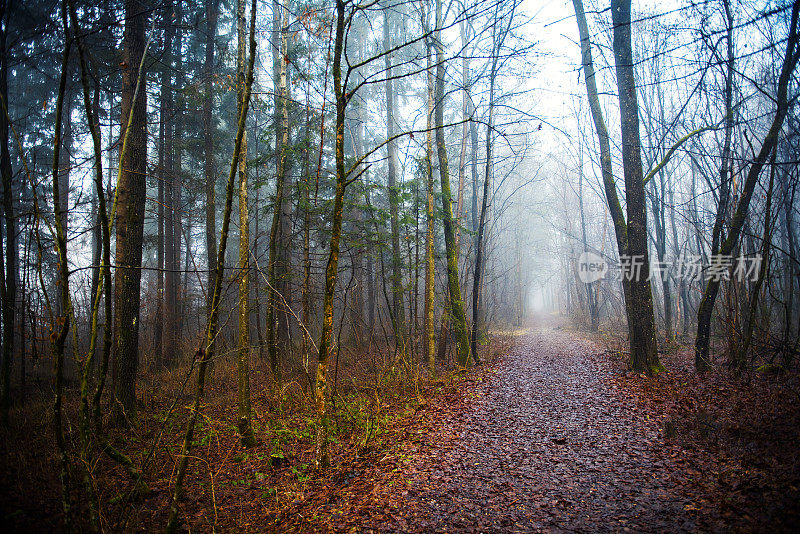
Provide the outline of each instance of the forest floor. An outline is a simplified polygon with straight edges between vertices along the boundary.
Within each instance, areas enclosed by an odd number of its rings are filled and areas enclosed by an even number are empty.
[[[622,361],[615,361],[600,342],[565,328],[552,320],[542,319],[527,332],[517,336],[509,351],[462,390],[460,399],[441,398],[408,423],[395,449],[377,461],[387,467],[353,471],[332,488],[282,516],[286,530],[473,532],[800,532],[800,401],[797,376],[753,375],[739,378],[720,370],[700,378],[693,372],[691,351],[686,349],[660,355],[669,370],[655,378],[626,372]]]
[[[182,512],[190,532],[598,532],[788,532],[800,530],[800,383],[796,372],[732,375],[720,369],[701,377],[693,373],[691,351],[678,347],[660,356],[668,371],[654,378],[626,372],[620,357],[603,338],[577,332],[558,319],[538,318],[527,330],[495,336],[490,352],[491,361],[464,374],[446,375],[435,381],[421,382],[417,389],[356,391],[339,397],[340,428],[335,437],[331,469],[320,473],[313,469],[313,419],[295,401],[272,407],[266,393],[254,395],[259,446],[242,450],[230,421],[236,417],[229,390],[211,391],[194,451]],[[123,473],[104,459],[96,466],[105,523],[110,530],[161,531],[165,523],[170,481],[181,425],[159,426],[166,404],[155,395],[166,384],[156,384],[149,390],[143,386],[144,404],[135,436],[119,434],[117,438],[139,465],[155,454],[145,471],[151,491],[145,499],[125,503],[127,482]],[[57,463],[46,433],[29,414],[24,423],[2,440],[0,507],[3,531],[55,531],[59,524]],[[18,445],[16,431],[29,438],[24,447]]]

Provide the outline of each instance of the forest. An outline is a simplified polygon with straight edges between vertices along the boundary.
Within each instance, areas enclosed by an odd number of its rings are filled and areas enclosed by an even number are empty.
[[[718,532],[793,532],[800,528],[800,265],[798,217],[800,0],[555,1],[507,0],[0,0],[0,527],[7,532]]]

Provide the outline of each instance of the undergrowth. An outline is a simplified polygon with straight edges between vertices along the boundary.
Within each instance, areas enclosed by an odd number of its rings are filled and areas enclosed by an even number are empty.
[[[442,391],[458,389],[465,375],[441,365],[434,380],[421,364],[403,365],[392,359],[378,356],[364,357],[364,352],[342,352],[339,364],[333,369],[329,404],[331,411],[331,468],[323,473],[314,469],[314,440],[317,422],[311,382],[301,362],[285,362],[283,383],[274,382],[267,362],[255,358],[251,363],[251,388],[254,431],[258,445],[245,450],[239,442],[236,424],[236,367],[233,358],[216,360],[195,432],[181,512],[192,531],[248,530],[250,521],[262,526],[279,521],[284,510],[306,497],[314,488],[344,476],[354,477],[347,467],[363,458],[377,458],[396,445],[397,435],[393,430]],[[195,372],[188,366],[143,375],[138,382],[138,414],[134,425],[129,429],[108,428],[111,442],[129,455],[142,472],[151,490],[148,495],[132,497],[130,480],[118,466],[93,449],[92,479],[101,503],[101,521],[105,531],[162,530],[165,526],[169,495],[183,429],[191,407],[191,387]],[[2,436],[0,465],[6,482],[0,490],[0,517],[10,531],[59,531],[63,522],[59,499],[58,460],[48,422],[50,406],[43,401],[12,410],[12,427]],[[65,427],[72,454],[73,480],[78,480],[77,391],[68,391],[65,409],[69,423]],[[87,517],[84,490],[76,482],[70,494],[79,525]],[[484,348],[490,360],[505,343],[499,340]],[[253,503],[258,502],[258,513],[252,513]]]

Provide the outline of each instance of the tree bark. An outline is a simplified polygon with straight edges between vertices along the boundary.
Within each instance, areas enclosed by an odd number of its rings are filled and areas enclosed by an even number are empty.
[[[58,174],[60,194],[59,207],[64,215],[62,222],[65,238],[69,240],[69,195],[71,164],[71,154],[73,142],[73,128],[71,118],[74,96],[70,81],[73,63],[70,59],[67,64],[68,72],[67,76],[68,81],[64,96],[63,119],[61,141],[61,146],[59,151]],[[62,314],[65,307],[61,299],[60,291],[56,291],[55,307],[57,316]],[[8,220],[6,220],[6,232],[9,237],[16,236],[16,229],[12,234],[8,227]],[[6,272],[7,285],[14,279]],[[11,197],[13,202],[13,190]]]
[[[130,128],[127,150],[121,156],[120,166],[121,170],[117,187],[117,226],[114,318],[115,354],[113,378],[115,398],[113,420],[122,426],[128,421],[133,421],[136,414],[136,378],[138,366],[138,341],[140,305],[140,291],[146,182],[147,141],[146,134],[146,90],[136,91],[140,65],[145,47],[145,25],[148,13],[142,11],[139,3],[134,0],[124,0],[125,16],[124,45],[122,71],[123,78],[121,112],[122,121],[121,134],[126,136],[126,128]],[[125,122],[130,114],[132,118],[129,127]],[[146,80],[142,79],[142,84],[146,86]]]
[[[195,356],[198,361],[198,374],[193,405],[186,428],[170,503],[169,515],[166,530],[168,534],[176,533],[178,526],[178,503],[182,493],[195,427],[200,413],[208,364],[214,357],[214,339],[218,333],[218,319],[222,288],[223,272],[232,208],[235,181],[239,165],[239,157],[243,142],[247,114],[250,100],[256,51],[255,28],[256,1],[253,0],[251,6],[249,39],[250,49],[242,110],[238,118],[237,132],[226,187],[226,194],[217,260],[218,271],[215,275],[211,304],[211,311],[203,344]]]
[[[168,327],[164,340],[164,325],[169,320],[164,314],[174,314],[173,308],[165,303],[166,280],[169,280],[170,289],[173,282],[169,275],[165,275],[165,269],[170,266],[169,253],[165,254],[165,248],[168,242],[171,248],[171,239],[167,240],[164,235],[172,230],[171,213],[167,219],[169,208],[165,209],[167,192],[171,188],[167,184],[171,182],[173,173],[172,148],[173,144],[172,97],[172,88],[171,69],[164,69],[161,82],[159,139],[158,170],[159,174],[158,187],[158,214],[157,259],[159,270],[157,277],[157,307],[155,331],[156,339],[155,348],[160,356],[160,364],[165,365],[172,360],[172,347],[174,346],[173,331]],[[167,65],[171,65],[171,61],[174,31],[174,25],[172,20],[173,6],[169,5],[164,12],[164,57],[163,62]]]
[[[573,5],[575,10],[581,45],[583,67],[588,99],[600,150],[600,165],[604,192],[614,228],[618,252],[621,257],[628,254],[628,239],[626,222],[619,199],[613,174],[609,134],[605,123],[599,98],[587,24],[582,1],[578,0],[573,0]],[[622,285],[624,298],[630,333],[631,325],[630,318],[632,314],[631,309],[630,282],[623,276]]]
[[[282,230],[286,230],[284,223],[283,202],[287,172],[288,135],[289,131],[288,116],[287,81],[287,38],[284,17],[288,17],[288,8],[280,6],[278,2],[274,1],[273,40],[278,39],[278,46],[273,45],[273,73],[276,90],[275,101],[276,155],[276,192],[269,240],[268,279],[269,283],[267,304],[267,341],[271,367],[274,376],[279,382],[281,378],[278,344],[279,330],[287,328],[279,318],[285,318],[285,314],[277,311],[284,308],[283,297],[279,289],[284,290],[284,285],[279,283],[285,279],[285,271],[283,245],[288,243],[283,239]]]
[[[175,29],[174,50],[172,54],[175,64],[174,68],[175,72],[174,87],[178,90],[177,94],[170,91],[168,105],[170,110],[169,114],[171,133],[168,133],[168,152],[170,160],[166,183],[167,199],[167,216],[165,222],[165,263],[166,267],[165,278],[165,338],[163,363],[168,367],[175,366],[179,357],[181,313],[179,300],[181,281],[180,277],[182,220],[181,209],[183,127],[183,101],[180,92],[185,82],[183,71],[182,36],[181,23],[183,14],[179,3],[172,7]]]
[[[60,81],[57,96],[55,115],[56,122],[55,127],[51,187],[52,185],[55,229],[54,239],[57,256],[57,272],[59,299],[63,303],[62,314],[53,318],[50,337],[53,362],[54,389],[53,414],[53,427],[60,458],[60,477],[62,493],[62,508],[64,515],[64,529],[69,532],[72,526],[72,514],[70,496],[70,466],[63,428],[62,413],[63,375],[65,342],[69,331],[71,318],[69,286],[69,270],[67,262],[67,243],[63,225],[64,214],[60,197],[59,163],[60,159],[63,104],[67,78],[68,63],[72,39],[69,33],[67,19],[67,1],[63,0],[61,6],[61,17],[64,25],[65,42],[61,66]],[[5,198],[9,198],[6,188],[4,183]],[[6,221],[10,214],[6,211]]]
[[[395,101],[393,73],[393,54],[389,51],[393,45],[391,34],[391,11],[396,7],[388,5],[383,7],[383,43],[386,53],[384,57],[385,65],[386,120],[387,156],[387,184],[389,200],[392,256],[391,268],[392,312],[393,329],[395,334],[396,345],[403,360],[407,349],[405,339],[405,313],[403,305],[403,288],[402,261],[400,249],[400,233],[399,225],[400,193],[397,181],[397,149],[396,142],[393,138],[395,131]]]
[[[641,258],[641,273],[631,272],[630,291],[631,302],[628,319],[630,336],[631,363],[634,370],[652,373],[660,371],[662,367],[658,359],[652,295],[649,277],[649,259],[647,241],[646,197],[644,189],[639,130],[638,106],[633,66],[631,39],[631,0],[612,0],[612,18],[614,26],[613,45],[618,86],[621,123],[623,167],[625,179],[627,222],[627,256],[632,262]]]
[[[247,139],[245,130],[241,143],[238,164],[239,187],[239,299],[238,336],[237,383],[238,414],[237,425],[243,447],[249,448],[256,444],[251,421],[250,378],[249,373],[250,349],[250,323],[249,256],[250,252],[249,244],[248,182],[246,161],[247,153]],[[237,106],[238,116],[242,115],[245,106],[246,88],[246,54],[247,50],[246,33],[245,0],[237,0],[236,23],[236,31],[238,40],[237,57]]]
[[[318,351],[318,359],[315,383],[316,410],[319,419],[316,438],[316,463],[318,468],[326,469],[330,464],[328,445],[329,417],[326,400],[327,394],[327,368],[333,347],[333,304],[336,285],[343,212],[344,194],[347,178],[344,157],[344,134],[347,102],[349,98],[342,84],[341,65],[344,45],[345,21],[345,0],[336,0],[336,29],[332,70],[336,108],[335,131],[335,154],[336,180],[329,255],[325,273],[325,288],[323,298],[323,318],[322,331]]]
[[[443,211],[443,222],[447,260],[448,287],[450,298],[451,318],[458,348],[458,364],[465,367],[470,364],[469,334],[460,287],[457,252],[455,242],[455,222],[453,217],[452,200],[446,144],[444,134],[444,106],[445,62],[443,44],[441,40],[442,8],[442,0],[436,0],[436,25],[434,42],[436,49],[436,59],[437,63],[435,97],[435,128],[438,159],[442,193]]]
[[[0,34],[0,96],[2,107],[0,111],[0,174],[2,178],[3,202],[4,223],[6,236],[5,272],[0,281],[2,296],[3,341],[2,346],[2,380],[0,385],[2,389],[2,418],[4,426],[8,425],[8,412],[12,402],[10,377],[12,372],[12,362],[14,355],[14,336],[16,317],[16,300],[17,244],[14,214],[13,189],[13,178],[8,144],[9,140],[8,91],[7,85],[8,71],[7,37],[6,33],[10,17],[6,0],[2,0],[2,8],[0,18]],[[4,267],[0,263],[0,270]]]
[[[747,361],[747,356],[752,340],[760,292],[766,277],[770,259],[770,254],[773,226],[771,222],[771,211],[776,168],[777,149],[773,149],[771,154],[769,183],[766,198],[764,227],[762,240],[761,261],[758,276],[753,287],[750,299],[748,312],[745,318],[745,325],[740,349],[730,361],[730,367],[739,372],[744,371]]]
[[[724,226],[728,213],[730,198],[731,179],[732,173],[731,149],[733,126],[734,122],[732,101],[733,93],[733,79],[735,64],[735,58],[733,48],[733,15],[728,0],[722,0],[726,16],[727,30],[726,38],[727,46],[726,74],[725,83],[725,101],[724,138],[719,173],[720,180],[719,185],[720,190],[716,215],[712,233],[711,256],[719,253],[719,246],[724,237]]]
[[[583,151],[582,144],[579,139],[579,183],[578,196],[581,226],[581,232],[583,248],[584,253],[588,251],[588,242],[584,208],[583,189]],[[587,303],[590,319],[590,327],[592,331],[597,331],[599,326],[599,313],[593,283],[585,284]]]
[[[793,327],[793,313],[795,297],[794,287],[798,269],[796,262],[797,258],[795,241],[793,209],[797,186],[797,179],[791,181],[790,170],[781,168],[780,177],[780,183],[783,200],[783,215],[781,219],[785,238],[785,249],[788,253],[784,261],[785,277],[784,323],[783,344],[784,363],[788,364],[791,358],[790,346]]]
[[[498,72],[499,56],[512,23],[516,4],[513,4],[510,12],[503,15],[505,20],[496,20],[492,30],[492,57],[489,78],[489,101],[486,140],[486,157],[482,199],[475,244],[476,257],[473,281],[472,301],[473,319],[470,343],[473,361],[478,362],[479,358],[477,352],[478,334],[484,320],[481,306],[482,274],[484,266],[484,238],[487,220],[487,213],[491,191],[493,134],[496,80]]]
[[[728,235],[721,244],[717,253],[721,256],[729,256],[736,246],[744,224],[754,190],[762,169],[770,153],[776,146],[779,134],[788,111],[788,88],[790,77],[798,62],[798,54],[796,54],[798,14],[800,10],[800,0],[793,2],[788,40],[777,87],[776,110],[773,120],[759,151],[749,168],[735,212],[732,218]],[[695,345],[695,364],[697,372],[703,372],[709,368],[709,350],[712,312],[721,281],[711,278],[706,283],[698,311],[698,327]]]
[[[207,20],[204,67],[204,88],[202,113],[204,134],[205,211],[205,234],[208,270],[206,300],[207,316],[211,313],[210,305],[216,270],[217,243],[216,230],[216,164],[214,152],[215,146],[214,140],[215,130],[213,117],[215,42],[217,31],[219,4],[219,0],[205,0],[205,5]]]
[[[85,112],[92,140],[94,159],[94,175],[97,205],[98,242],[102,264],[95,271],[98,275],[98,280],[93,282],[94,290],[91,294],[90,345],[87,356],[81,363],[79,423],[78,427],[81,440],[81,460],[84,484],[89,498],[90,525],[93,531],[101,530],[98,498],[92,477],[91,468],[94,462],[91,450],[92,433],[89,396],[90,376],[94,366],[93,362],[98,335],[98,321],[100,300],[105,292],[106,317],[110,318],[111,287],[109,266],[110,252],[110,245],[108,220],[103,183],[101,136],[96,111],[99,107],[99,95],[96,89],[94,104],[91,102],[87,68],[83,41],[79,37],[78,21],[74,2],[69,2],[70,16],[79,54],[80,75],[83,92]],[[135,482],[134,492],[141,496],[147,492],[147,487],[142,478],[142,474],[128,457],[115,449],[104,437],[98,415],[94,436],[100,443],[101,450],[115,461],[122,465]],[[103,339],[103,374],[101,381],[104,377],[111,345],[110,330],[106,324]],[[103,281],[103,291],[99,286],[101,277]]]
[[[426,73],[427,89],[426,152],[425,156],[426,170],[426,242],[424,306],[424,351],[431,375],[435,376],[436,367],[435,336],[435,231],[434,221],[435,215],[434,178],[432,159],[433,155],[433,130],[434,98],[434,78],[430,43],[426,43],[426,56],[427,68]]]

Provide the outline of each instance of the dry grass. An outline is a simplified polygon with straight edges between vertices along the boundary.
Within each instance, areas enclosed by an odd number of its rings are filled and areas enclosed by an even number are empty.
[[[315,406],[311,383],[301,360],[285,363],[282,384],[273,381],[268,362],[254,358],[251,363],[251,392],[257,447],[242,449],[236,430],[236,367],[232,354],[217,359],[207,383],[200,422],[196,429],[182,513],[193,531],[273,529],[286,509],[296,509],[309,492],[334,479],[359,458],[385,450],[397,438],[393,430],[444,388],[459,388],[460,375],[440,368],[437,380],[431,381],[425,368],[400,364],[386,347],[374,346],[362,349],[343,348],[338,362],[330,367],[332,423],[332,468],[327,474],[314,471]],[[131,499],[132,484],[123,469],[94,449],[90,469],[101,502],[103,528],[114,531],[160,530],[164,528],[172,477],[194,391],[196,372],[188,363],[174,369],[142,374],[137,385],[138,412],[135,424],[131,429],[108,429],[110,441],[141,467],[151,491],[143,500]],[[4,480],[0,492],[0,515],[6,531],[47,532],[60,531],[62,520],[57,455],[51,427],[51,398],[45,384],[29,392],[27,405],[11,410],[12,425],[0,438],[0,471]],[[65,430],[73,468],[73,502],[79,522],[85,525],[86,499],[79,482],[80,464],[77,427],[78,393],[73,387],[65,394]],[[512,332],[495,338],[487,352],[491,358],[511,342]]]

